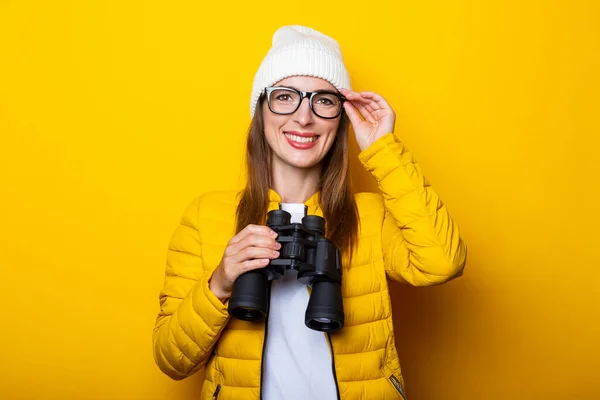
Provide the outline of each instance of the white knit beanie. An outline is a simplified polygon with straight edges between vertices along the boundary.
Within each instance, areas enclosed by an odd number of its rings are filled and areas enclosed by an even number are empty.
[[[264,89],[285,78],[293,76],[310,76],[325,79],[339,90],[342,88],[351,89],[349,76],[345,66],[339,45],[335,40],[311,28],[297,25],[280,27],[273,35],[271,48],[263,60],[255,76],[253,84],[250,107],[250,113],[253,118],[258,100]]]

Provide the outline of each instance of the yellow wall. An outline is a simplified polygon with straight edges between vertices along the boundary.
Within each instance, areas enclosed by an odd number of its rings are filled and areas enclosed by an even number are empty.
[[[598,197],[600,9],[595,1],[524,1],[357,2],[259,2],[253,5],[209,4],[199,1],[5,1],[0,1],[0,284],[2,315],[0,326],[0,399],[198,399],[199,377],[172,383],[155,368],[151,353],[151,333],[157,310],[168,240],[189,200],[204,190],[240,187],[242,141],[248,122],[248,100],[253,74],[269,46],[272,32],[281,24],[305,23],[336,37],[342,46],[356,89],[380,91],[397,110],[399,136],[406,142],[461,226],[471,252],[465,277],[445,286],[421,290],[394,285],[398,342],[410,400],[531,399],[596,399],[600,397],[600,291],[600,259]],[[358,187],[371,190],[374,184],[354,159]]]

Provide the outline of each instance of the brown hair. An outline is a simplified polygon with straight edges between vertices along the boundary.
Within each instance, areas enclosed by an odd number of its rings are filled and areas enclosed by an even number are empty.
[[[322,161],[322,168],[319,186],[320,192],[319,201],[326,223],[326,237],[337,245],[344,257],[351,257],[357,242],[359,225],[358,212],[351,185],[348,150],[348,132],[350,124],[347,116],[343,111],[338,127],[335,140],[331,148]],[[271,162],[272,152],[267,142],[264,132],[264,122],[262,112],[263,96],[258,104],[248,131],[246,149],[247,185],[240,193],[240,199],[237,209],[237,217],[236,232],[239,232],[249,224],[265,224],[269,204],[268,191],[271,181]]]

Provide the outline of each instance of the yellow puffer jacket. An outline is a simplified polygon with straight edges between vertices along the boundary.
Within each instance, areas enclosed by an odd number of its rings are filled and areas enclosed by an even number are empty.
[[[382,194],[364,193],[356,195],[360,220],[359,243],[351,265],[343,265],[342,286],[345,326],[341,331],[328,335],[340,399],[405,399],[403,381],[394,338],[391,306],[386,277],[418,286],[438,285],[462,274],[466,259],[466,248],[446,208],[423,176],[420,169],[404,146],[391,133],[382,137],[359,155],[361,162],[377,179]],[[260,398],[261,368],[265,338],[265,324],[242,321],[229,317],[226,304],[222,304],[209,289],[208,281],[219,263],[228,241],[235,232],[236,192],[212,192],[199,197],[189,206],[173,236],[169,248],[164,286],[160,294],[160,309],[153,335],[154,355],[159,368],[172,379],[182,379],[205,367],[205,376],[200,399],[236,400]],[[306,202],[309,214],[322,215],[317,194]],[[271,190],[269,210],[277,209],[281,198]]]

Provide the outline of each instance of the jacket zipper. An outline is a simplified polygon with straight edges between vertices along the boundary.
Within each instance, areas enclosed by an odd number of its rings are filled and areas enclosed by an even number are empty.
[[[270,302],[271,286],[272,282],[269,282],[268,286],[267,297],[269,300],[267,303],[267,310],[265,318],[265,323],[263,344],[262,351],[261,360],[260,387],[260,392],[259,399],[262,400],[263,398],[262,393],[263,395],[263,387],[264,365],[264,361],[266,350],[268,330],[268,323],[270,308]]]
[[[406,396],[405,395],[402,386],[397,378],[392,374],[389,378],[392,384],[400,394],[404,400],[406,400]]]
[[[333,376],[336,388],[337,398],[339,400],[341,400],[340,392],[337,377],[335,365],[335,361],[333,347],[331,340],[330,334],[328,331],[326,334],[328,340],[329,348],[330,346],[330,351],[332,362],[332,368]]]
[[[213,400],[217,400],[220,392],[221,390],[221,386],[222,385],[218,384],[213,395]]]

